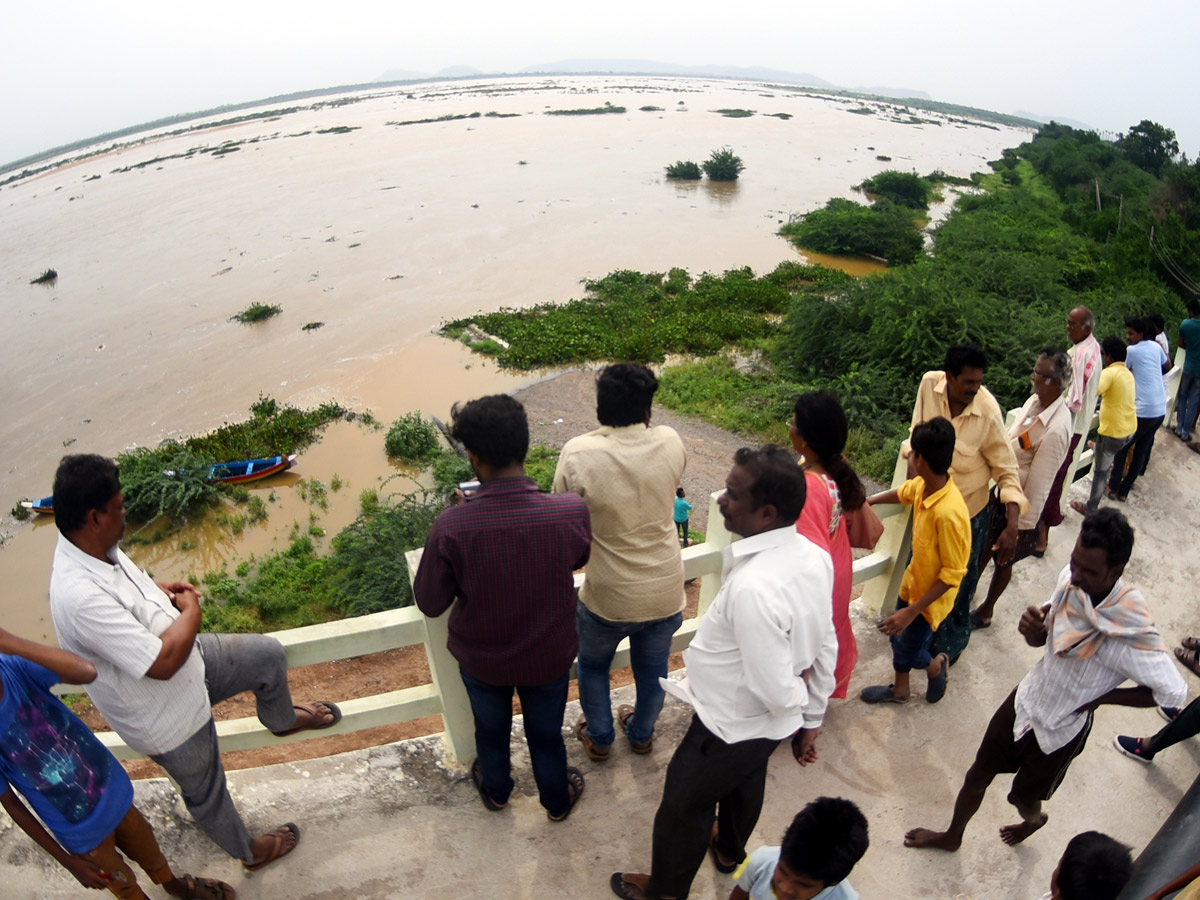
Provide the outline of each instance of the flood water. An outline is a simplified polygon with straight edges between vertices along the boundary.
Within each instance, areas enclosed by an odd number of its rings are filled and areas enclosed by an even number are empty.
[[[760,274],[799,254],[774,232],[791,214],[808,212],[885,167],[968,175],[1028,137],[1022,130],[956,123],[922,112],[941,126],[901,124],[880,103],[874,116],[847,114],[860,103],[749,84],[665,78],[573,77],[453,82],[302,101],[297,112],[145,142],[0,188],[0,301],[6,342],[6,390],[0,393],[0,508],[48,493],[54,469],[63,452],[116,452],[240,420],[260,393],[304,407],[332,398],[388,421],[414,408],[444,416],[453,401],[520,386],[539,376],[509,374],[432,333],[440,321],[474,312],[579,297],[582,281],[617,269],[713,271],[747,265]],[[170,577],[230,564],[284,541],[291,521],[308,522],[308,507],[292,497],[286,478],[340,476],[349,484],[331,497],[323,524],[331,534],[355,516],[359,492],[393,473],[382,451],[382,434],[340,424],[276,485],[270,520],[235,539],[207,531],[186,538],[197,548],[181,552],[178,540],[131,550],[136,560]],[[50,636],[44,599],[55,532],[51,522],[24,526],[7,518],[0,564],[4,626],[36,638]],[[735,185],[666,181],[663,166],[678,160],[701,160],[725,145],[741,156],[747,168]],[[228,319],[253,302],[280,305],[282,315],[248,327]],[[605,105],[626,106],[626,114],[550,116],[545,111]],[[730,119],[712,112],[722,108],[754,109],[754,117]],[[29,285],[48,266],[60,273],[54,285]],[[475,118],[406,125],[397,122],[476,114]],[[198,152],[239,141],[229,153]],[[855,275],[879,268],[865,260]]]

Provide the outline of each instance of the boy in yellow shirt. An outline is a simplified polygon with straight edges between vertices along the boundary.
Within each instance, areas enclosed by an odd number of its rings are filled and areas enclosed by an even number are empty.
[[[929,680],[925,699],[932,704],[941,700],[946,690],[949,662],[944,652],[933,658],[928,650],[934,632],[953,607],[956,591],[966,571],[971,549],[970,517],[961,494],[948,473],[953,457],[955,434],[952,424],[941,416],[915,426],[911,439],[911,460],[917,476],[895,489],[869,497],[869,504],[905,503],[913,506],[912,558],[902,580],[897,608],[878,628],[890,637],[893,656],[894,680],[892,684],[865,687],[860,694],[865,703],[906,703],[910,697],[910,670],[924,668]]]

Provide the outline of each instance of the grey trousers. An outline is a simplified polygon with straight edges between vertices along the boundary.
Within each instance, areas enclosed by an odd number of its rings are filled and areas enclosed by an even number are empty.
[[[1122,437],[1113,437],[1098,435],[1094,448],[1090,495],[1085,507],[1088,512],[1093,512],[1098,508],[1116,456],[1132,439],[1133,435]]]
[[[294,724],[296,715],[288,687],[286,654],[281,644],[273,638],[255,634],[230,635],[201,633],[197,639],[205,665],[205,679],[210,701],[214,704],[247,690],[254,691],[257,703],[257,716],[264,726],[273,731],[286,730]],[[150,757],[176,782],[188,810],[202,830],[218,845],[233,857],[248,862],[253,860],[253,839],[230,798],[220,756],[214,720],[210,718],[207,724],[173,750]]]

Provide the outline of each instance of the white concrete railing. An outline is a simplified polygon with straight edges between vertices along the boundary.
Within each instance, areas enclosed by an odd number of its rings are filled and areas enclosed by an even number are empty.
[[[456,662],[446,649],[448,614],[435,619],[425,618],[414,606],[359,617],[272,633],[287,649],[289,668],[345,659],[417,644],[424,645],[432,678],[432,683],[350,700],[337,699],[344,719],[332,729],[304,732],[284,738],[275,737],[253,717],[218,722],[217,729],[223,752],[320,738],[403,722],[440,713],[443,719],[447,748],[452,757],[463,763],[474,756],[473,721]],[[895,600],[911,548],[911,518],[909,508],[901,505],[875,507],[886,527],[873,553],[855,561],[853,583],[863,585],[862,601],[875,614]],[[724,550],[734,537],[724,528],[714,494],[710,497],[707,541],[682,550],[686,579],[703,578],[696,617],[684,621],[672,642],[673,653],[689,645],[700,620],[720,587]],[[141,757],[113,732],[97,735],[119,759],[133,759]],[[1175,366],[1168,375],[1168,420],[1174,406],[1183,360],[1183,350],[1177,353]],[[1081,440],[1070,476],[1090,464],[1092,453]],[[620,643],[612,667],[629,666],[628,641]],[[905,479],[906,463],[898,456],[891,486],[896,487]],[[417,549],[406,554],[410,573],[415,573],[422,552]]]

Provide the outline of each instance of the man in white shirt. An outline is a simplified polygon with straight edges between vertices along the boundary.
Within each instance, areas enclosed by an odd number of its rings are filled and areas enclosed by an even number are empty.
[[[726,549],[723,584],[685,654],[687,677],[681,684],[663,682],[667,690],[691,705],[696,713],[669,766],[662,798],[654,823],[651,874],[613,873],[609,884],[617,895],[631,900],[685,898],[707,849],[720,872],[732,872],[746,856],[745,846],[761,812],[768,761],[781,740],[791,735],[794,758],[803,766],[818,759],[816,745],[829,695],[835,686],[836,638],[831,619],[832,565],[829,556],[794,530],[805,500],[803,472],[786,451],[768,445],[758,450],[739,449],[718,503],[727,529],[743,538]]]
[[[126,523],[117,465],[105,457],[90,454],[63,457],[56,474],[53,497],[59,540],[55,553],[50,586],[51,613],[61,647],[94,662],[98,675],[86,688],[97,709],[129,746],[156,761],[175,781],[192,816],[211,839],[249,869],[258,869],[293,850],[299,833],[293,822],[253,839],[229,797],[210,705],[249,689],[255,693],[259,720],[278,735],[333,726],[342,716],[335,705],[326,701],[293,706],[288,687],[286,654],[278,641],[263,635],[199,634],[201,615],[198,592],[190,583],[156,583],[117,547]]]
[[[994,714],[955,802],[952,821],[945,832],[916,827],[905,835],[905,846],[958,850],[967,824],[978,809],[991,782],[999,773],[1015,773],[1008,799],[1021,814],[1021,822],[1000,828],[1000,839],[1013,846],[1042,827],[1048,819],[1041,807],[1057,788],[1074,758],[1082,751],[1091,728],[1094,708],[1103,705],[1178,707],[1187,700],[1187,688],[1168,653],[1141,594],[1120,580],[1134,544],[1133,530],[1117,509],[1103,508],[1087,515],[1067,566],[1048,605],[1027,608],[1018,627],[1029,646],[1045,646],[1045,653]],[[1137,687],[1118,687],[1129,679]]]

